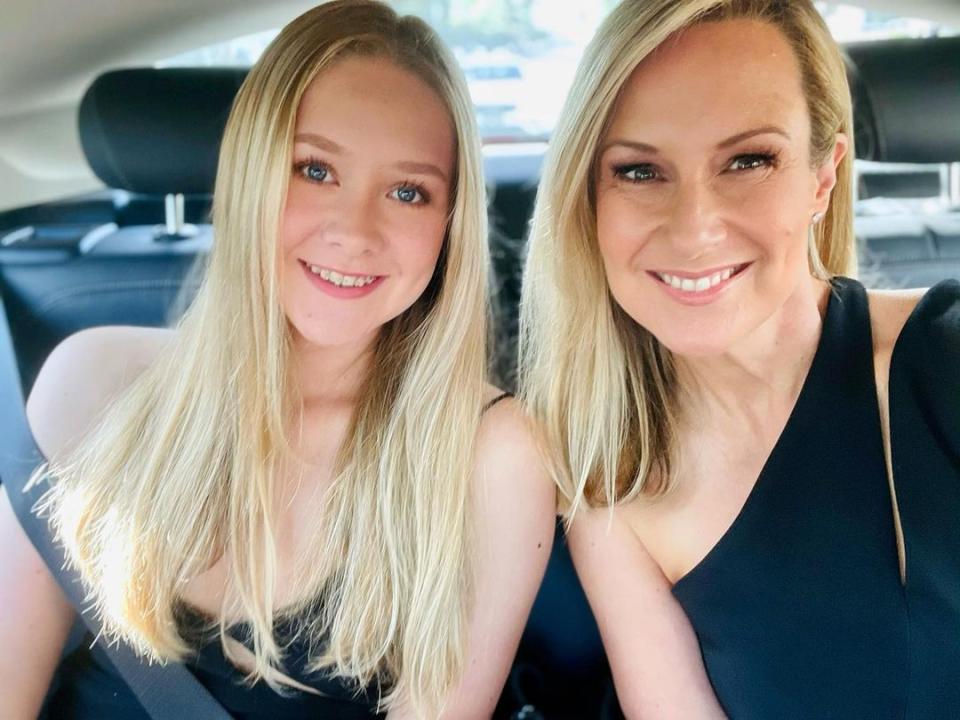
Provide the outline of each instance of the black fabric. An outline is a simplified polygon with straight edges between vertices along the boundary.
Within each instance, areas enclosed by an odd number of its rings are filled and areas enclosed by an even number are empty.
[[[83,150],[95,174],[109,187],[147,194],[189,193],[212,193],[220,144],[227,118],[235,96],[247,73],[245,69],[205,68],[147,69],[113,70],[99,76],[85,93],[79,109],[79,130]]]
[[[871,331],[866,291],[855,280],[837,279],[828,307],[819,346],[794,410],[737,519],[704,560],[676,583],[673,591],[697,632],[707,671],[719,699],[731,718],[929,720],[960,717],[960,296],[960,283],[948,280],[929,291],[913,312],[895,346],[890,375],[891,438],[896,486],[906,543],[907,583],[901,586],[892,507],[886,472],[874,375]]]
[[[306,645],[296,642],[288,648],[285,669],[290,676],[325,694],[321,696],[290,689],[279,694],[262,681],[250,687],[243,683],[243,676],[224,656],[218,639],[207,633],[195,656],[186,663],[190,671],[232,717],[242,720],[311,720],[318,718],[334,720],[369,720],[386,717],[375,712],[377,696],[374,692],[356,692],[345,684],[310,672],[306,666]],[[88,650],[92,637],[88,636],[83,646],[64,661],[58,688],[48,703],[48,715],[51,720],[145,720],[149,718],[107,660],[99,644]],[[198,615],[187,619],[195,631],[205,622]],[[231,630],[231,635],[242,642],[243,626]]]
[[[879,40],[849,45],[845,49],[852,65],[848,70],[855,107],[857,156],[863,159],[886,162],[937,163],[960,161],[960,37]]]

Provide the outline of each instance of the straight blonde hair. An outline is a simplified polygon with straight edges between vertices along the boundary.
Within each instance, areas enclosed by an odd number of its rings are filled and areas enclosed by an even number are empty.
[[[296,634],[310,641],[312,665],[363,687],[375,682],[386,690],[380,705],[388,708],[401,693],[421,715],[433,716],[461,673],[471,590],[469,480],[485,378],[488,262],[486,212],[479,140],[466,83],[454,59],[426,23],[371,0],[338,0],[311,9],[284,28],[250,72],[235,99],[222,142],[213,205],[214,246],[205,279],[169,346],[112,406],[74,453],[40,470],[52,483],[42,507],[82,578],[109,640],[121,639],[152,661],[181,660],[191,649],[178,621],[183,584],[225,556],[229,580],[218,623],[226,654],[228,616],[247,618],[255,661],[251,682],[282,668],[284,644],[273,631],[279,617],[296,620]],[[278,234],[290,173],[296,113],[303,93],[314,78],[340,59],[356,55],[386,58],[423,79],[446,104],[458,142],[448,229],[433,279],[416,304],[382,328],[315,536],[297,568],[299,603],[283,609],[276,606],[278,477],[290,454],[303,400],[291,372],[291,334],[278,293]]]
[[[611,297],[598,249],[594,178],[598,149],[620,93],[634,69],[659,46],[684,29],[700,23],[746,18],[768,22],[783,33],[796,53],[811,121],[811,160],[815,167],[827,159],[840,132],[852,139],[852,109],[843,60],[822,18],[810,0],[624,0],[605,20],[583,56],[547,155],[534,211],[521,301],[519,371],[521,398],[531,414],[538,419],[547,460],[571,518],[580,503],[613,505],[644,495],[655,497],[668,491],[674,483],[678,421],[678,385],[673,357],[651,334],[635,323]],[[830,207],[811,240],[810,273],[822,278],[855,272],[852,147],[840,164]]]

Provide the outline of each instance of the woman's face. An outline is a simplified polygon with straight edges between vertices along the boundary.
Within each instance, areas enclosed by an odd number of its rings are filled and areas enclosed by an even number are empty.
[[[846,139],[838,135],[837,150],[819,167],[813,167],[810,152],[810,122],[797,61],[786,38],[775,27],[758,21],[738,20],[697,25],[670,40],[638,66],[622,90],[609,127],[601,141],[596,172],[597,230],[600,250],[611,292],[619,305],[670,350],[680,355],[701,356],[727,352],[773,316],[809,276],[807,255],[808,231],[814,213],[825,211],[836,176],[836,166],[846,148]]]
[[[448,112],[438,95],[415,75],[384,59],[351,57],[338,62],[317,76],[304,94],[297,115],[291,179],[281,224],[281,299],[286,316],[301,339],[318,346],[367,345],[379,328],[409,308],[425,290],[434,272],[446,231],[455,154],[454,132]]]

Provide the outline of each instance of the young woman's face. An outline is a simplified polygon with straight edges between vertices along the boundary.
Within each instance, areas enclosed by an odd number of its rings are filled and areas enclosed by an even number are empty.
[[[415,75],[384,59],[349,57],[326,69],[311,83],[303,97],[297,115],[291,179],[281,226],[281,294],[284,311],[298,336],[317,346],[367,345],[380,327],[409,308],[425,290],[434,272],[446,232],[455,154],[454,130],[446,108],[435,92]]]
[[[813,167],[810,152],[810,124],[798,63],[787,40],[775,27],[757,21],[739,20],[698,25],[670,40],[638,66],[623,89],[599,152],[596,170],[597,230],[600,250],[611,292],[619,305],[669,349],[681,355],[709,355],[727,351],[770,318],[809,275],[807,254],[808,232],[813,215],[826,209],[846,140],[838,135],[837,151],[819,167]]]

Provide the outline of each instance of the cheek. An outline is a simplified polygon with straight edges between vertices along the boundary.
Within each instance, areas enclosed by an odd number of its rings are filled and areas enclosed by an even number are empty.
[[[291,182],[281,219],[279,241],[281,252],[285,252],[295,247],[314,230],[318,223],[319,217],[316,206],[311,204],[299,186],[299,183]]]
[[[740,198],[730,198],[729,206],[743,224],[751,229],[751,236],[781,253],[794,251],[798,245],[805,246],[811,214],[809,210],[811,194],[808,172],[786,172],[779,177],[746,189]]]
[[[597,203],[597,234],[598,248],[608,275],[615,275],[619,272],[629,270],[634,256],[643,249],[648,232],[642,219],[643,215],[628,199],[613,191],[604,191],[598,194]]]
[[[617,224],[615,215],[609,202],[602,200],[598,197],[597,208],[596,227],[598,247],[601,257],[605,266],[609,266],[613,257],[616,253],[618,245],[615,230]]]
[[[431,213],[429,217],[408,219],[397,228],[395,248],[397,260],[405,269],[411,279],[422,279],[424,284],[432,275],[441,251],[446,231],[446,218]]]

